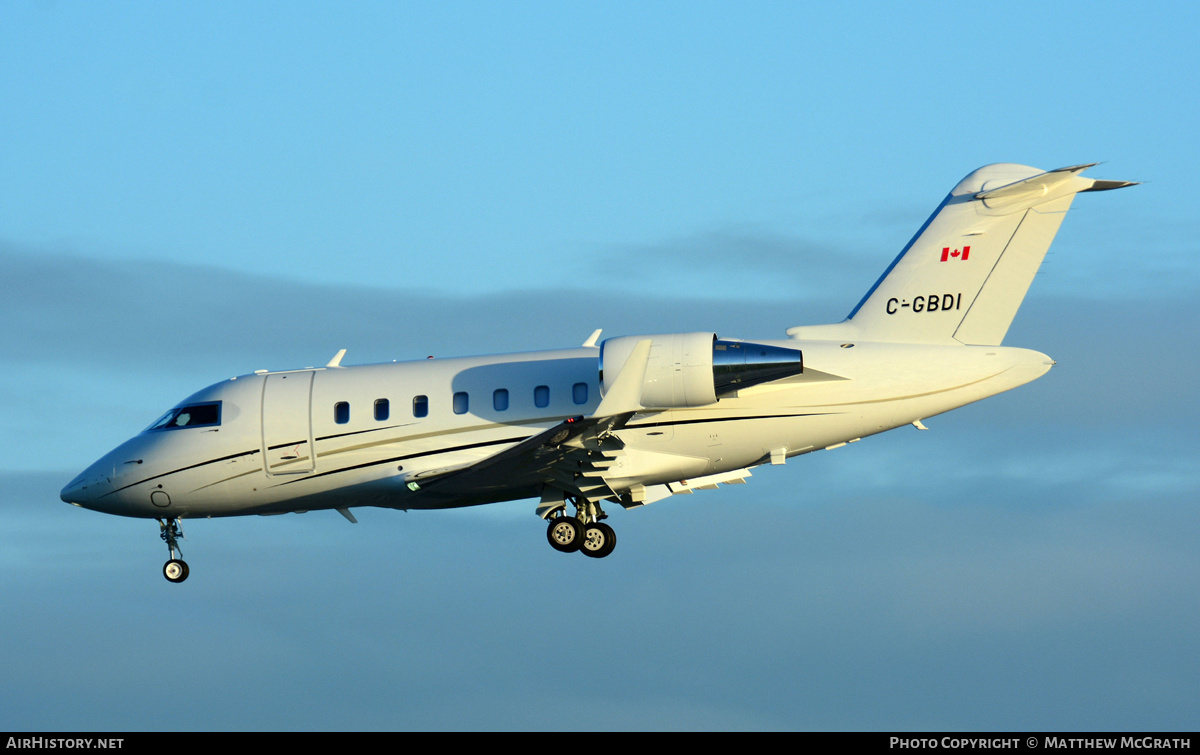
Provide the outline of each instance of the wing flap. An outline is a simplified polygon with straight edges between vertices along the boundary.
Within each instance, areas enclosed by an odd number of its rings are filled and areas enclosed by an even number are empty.
[[[620,421],[621,417],[573,417],[486,458],[472,464],[420,472],[406,477],[404,482],[411,491],[439,498],[469,499],[498,490],[540,483],[550,478],[553,467],[565,457],[581,449],[573,443],[586,434],[610,431]]]

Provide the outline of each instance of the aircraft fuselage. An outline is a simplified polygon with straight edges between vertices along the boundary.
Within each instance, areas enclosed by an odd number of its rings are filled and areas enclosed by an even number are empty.
[[[526,485],[498,486],[475,495],[446,500],[406,484],[430,471],[469,465],[574,416],[589,416],[601,401],[596,347],[565,350],[249,374],[213,384],[182,401],[178,407],[211,407],[219,412],[219,423],[146,429],[94,463],[63,490],[63,499],[88,508],[132,517],[185,518],[278,513],[368,505],[404,509],[442,508],[534,497],[540,492]],[[604,477],[617,493],[737,470],[848,442],[929,417],[1021,385],[1046,373],[1053,361],[1036,351],[995,346],[958,346],[800,341],[762,342],[803,351],[806,371],[790,378],[742,390],[707,406],[639,413],[616,433],[625,449]]]

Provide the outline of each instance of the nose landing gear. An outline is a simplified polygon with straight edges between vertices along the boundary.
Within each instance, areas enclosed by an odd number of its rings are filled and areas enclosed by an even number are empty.
[[[168,520],[159,519],[160,529],[160,536],[167,544],[169,551],[169,560],[164,564],[163,571],[164,577],[169,581],[176,583],[182,582],[187,579],[189,572],[188,565],[181,559],[182,553],[177,543],[178,538],[184,537],[178,518]],[[176,557],[177,552],[180,558]]]

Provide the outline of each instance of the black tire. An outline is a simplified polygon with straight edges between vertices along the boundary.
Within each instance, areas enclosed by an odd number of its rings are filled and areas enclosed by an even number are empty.
[[[169,581],[176,583],[182,582],[186,580],[189,574],[189,569],[187,565],[184,561],[176,559],[171,559],[164,565],[163,570],[164,577]]]
[[[604,558],[612,552],[616,544],[616,536],[614,530],[606,524],[599,522],[588,525],[585,529],[584,538],[581,544],[581,552],[590,557],[597,558]]]
[[[606,544],[603,556],[606,556],[612,553],[617,544],[617,537],[615,532],[611,526],[601,522],[597,525],[606,531]]]
[[[550,521],[547,531],[547,539],[551,546],[556,550],[567,553],[579,550],[584,538],[584,529],[577,519],[567,516],[561,516]]]

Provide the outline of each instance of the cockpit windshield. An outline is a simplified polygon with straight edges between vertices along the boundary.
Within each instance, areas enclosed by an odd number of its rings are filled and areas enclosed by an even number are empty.
[[[148,427],[146,431],[172,430],[181,428],[205,426],[214,427],[220,425],[221,401],[208,402],[173,408]]]

